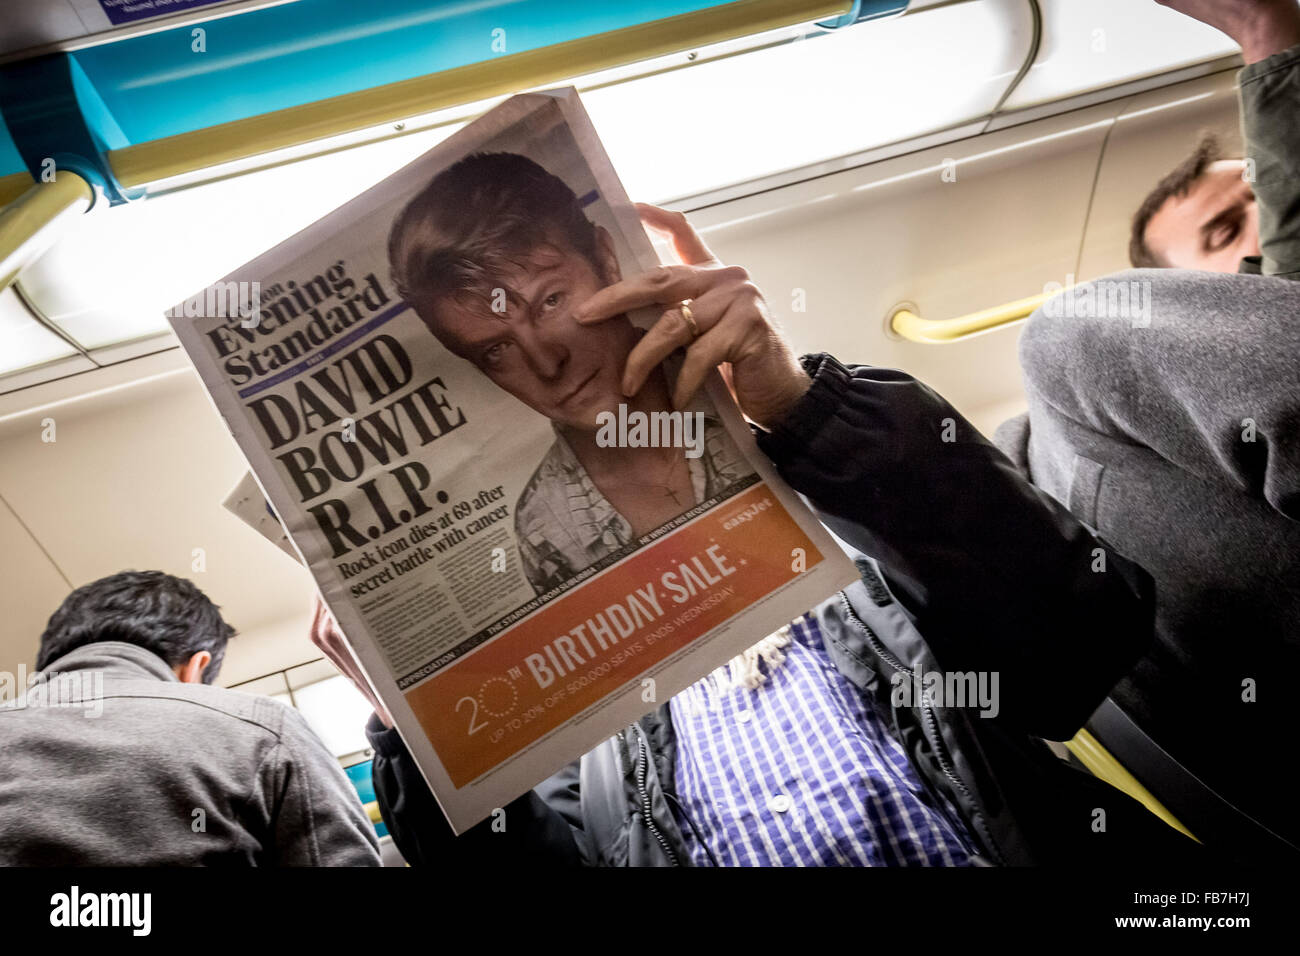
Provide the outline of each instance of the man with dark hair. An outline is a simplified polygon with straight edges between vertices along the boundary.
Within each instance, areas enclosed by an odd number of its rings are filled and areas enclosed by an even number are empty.
[[[1130,263],[1136,268],[1183,268],[1214,272],[1259,271],[1258,258],[1260,254],[1258,208],[1244,159],[1226,158],[1216,137],[1208,132],[1201,137],[1192,153],[1158,183],[1136,212],[1132,224],[1129,252]]]
[[[86,644],[118,640],[139,645],[162,658],[182,683],[213,683],[223,661],[227,643],[236,631],[220,617],[219,610],[192,582],[158,572],[125,571],[99,580],[74,591],[50,618],[38,649],[37,668],[44,671],[53,663]]]
[[[296,711],[270,699],[212,687],[234,629],[222,619],[218,609],[193,583],[158,571],[125,571],[73,590],[52,616],[40,642],[37,673],[0,714],[0,865],[378,865],[377,843],[373,829],[343,771]]]

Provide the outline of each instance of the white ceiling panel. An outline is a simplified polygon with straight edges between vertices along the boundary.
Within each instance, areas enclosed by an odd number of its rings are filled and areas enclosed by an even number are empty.
[[[1149,0],[1038,0],[1043,14],[1043,34],[1036,61],[1003,108],[1014,110],[1174,70],[1238,53],[1238,47],[1221,32]]]

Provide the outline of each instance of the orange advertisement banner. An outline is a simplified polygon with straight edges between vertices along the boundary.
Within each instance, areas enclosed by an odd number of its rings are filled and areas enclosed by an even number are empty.
[[[682,648],[821,561],[821,554],[765,484],[759,484],[638,552],[578,590],[554,602],[406,693],[406,699],[427,735],[457,789],[490,770]]]

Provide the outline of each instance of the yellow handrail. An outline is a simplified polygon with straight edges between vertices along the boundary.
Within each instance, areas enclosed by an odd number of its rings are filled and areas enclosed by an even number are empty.
[[[0,176],[0,210],[17,199],[34,185],[34,180],[27,171]]]
[[[1065,746],[1090,772],[1143,804],[1148,810],[1170,826],[1195,840],[1195,836],[1126,769],[1086,730],[1081,729]]]
[[[53,181],[34,184],[16,200],[0,211],[0,291],[8,287],[25,267],[40,257],[54,242],[63,228],[88,209],[94,198],[94,193],[85,179],[72,172],[59,170]]]
[[[949,320],[924,319],[908,308],[900,308],[890,316],[890,326],[895,333],[909,341],[926,344],[946,344],[966,339],[978,334],[1023,321],[1056,292],[1039,294]]]

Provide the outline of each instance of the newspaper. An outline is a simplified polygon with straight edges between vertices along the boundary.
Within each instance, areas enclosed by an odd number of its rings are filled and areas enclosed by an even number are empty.
[[[223,501],[223,507],[237,517],[295,560],[300,560],[290,538],[273,509],[264,497],[261,489],[252,473],[246,473]]]
[[[661,309],[579,326],[569,311],[606,285],[658,265],[658,258],[573,89],[515,96],[323,219],[169,311],[171,322],[235,440],[456,832],[461,832],[855,578],[853,567],[797,496],[773,473],[716,371],[691,408],[674,410],[670,398],[676,361],[668,361],[635,396],[623,397],[620,384],[626,354]]]

